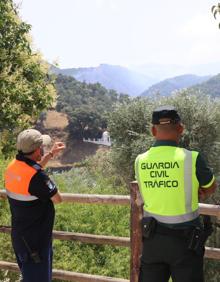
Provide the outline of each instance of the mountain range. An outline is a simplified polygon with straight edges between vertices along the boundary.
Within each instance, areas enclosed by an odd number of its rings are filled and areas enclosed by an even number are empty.
[[[129,69],[125,67],[103,64],[102,64],[97,67],[81,68],[76,68],[60,69],[52,66],[52,71],[57,74],[60,74],[73,77],[79,81],[89,83],[96,83],[98,82],[108,89],[113,89],[120,93],[128,94],[131,96],[137,96],[154,83],[158,81],[151,77],[137,72]]]
[[[108,89],[113,89],[120,93],[127,94],[131,96],[147,95],[151,95],[156,92],[160,92],[161,95],[169,95],[172,91],[194,86],[202,83],[208,81],[211,76],[220,72],[220,63],[212,63],[214,64],[200,65],[201,66],[184,67],[176,65],[170,65],[150,64],[139,66],[133,66],[129,68],[115,65],[102,64],[96,67],[74,68],[61,69],[51,65],[51,71],[56,74],[60,74],[73,77],[79,81],[89,83],[99,83]],[[187,74],[192,73],[194,74]]]
[[[209,95],[213,97],[220,97],[220,74],[217,75],[210,78],[210,79],[203,83],[198,85],[193,86],[192,89],[194,89],[198,90],[207,95]]]
[[[195,85],[200,84],[209,80],[211,76],[200,76],[189,74],[185,75],[183,75],[174,77],[172,78],[166,79],[158,83],[153,85],[141,94],[141,96],[152,96],[158,93],[163,96],[169,96],[173,91],[185,88],[188,88]]]

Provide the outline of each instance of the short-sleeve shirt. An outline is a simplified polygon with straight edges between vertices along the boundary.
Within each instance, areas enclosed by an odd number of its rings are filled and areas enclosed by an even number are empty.
[[[204,187],[205,188],[211,186],[212,182],[213,182],[214,176],[211,170],[208,166],[204,159],[200,153],[199,152],[197,157],[196,164],[196,176],[198,180],[200,187]],[[176,147],[178,146],[176,142],[174,141],[161,140],[157,140],[154,144],[153,147],[162,146],[172,146]]]
[[[30,194],[37,197],[37,199],[32,201],[22,201],[13,199],[8,197],[11,212],[12,230],[12,243],[14,248],[16,252],[35,251],[40,251],[40,250],[50,246],[52,237],[52,231],[54,222],[55,212],[54,206],[51,199],[57,192],[57,187],[41,167],[40,165],[33,161],[24,157],[21,153],[16,156],[16,160],[22,161],[31,166],[36,168],[36,172],[31,179],[28,190]]]

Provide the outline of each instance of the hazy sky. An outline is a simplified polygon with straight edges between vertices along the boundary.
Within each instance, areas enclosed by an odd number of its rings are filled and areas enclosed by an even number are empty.
[[[209,63],[220,60],[220,31],[218,27],[218,21],[214,20],[211,10],[212,5],[218,4],[217,0],[119,0],[16,0],[15,2],[20,4],[20,14],[24,20],[32,25],[32,35],[35,48],[39,50],[49,62],[58,61],[60,67],[96,66],[102,63],[114,64],[126,66],[150,63],[177,64],[185,65]]]

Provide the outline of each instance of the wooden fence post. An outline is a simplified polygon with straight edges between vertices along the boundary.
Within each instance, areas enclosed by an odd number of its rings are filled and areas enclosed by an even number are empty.
[[[131,182],[131,193],[130,191],[131,199],[131,206],[130,227],[130,234],[131,250],[131,254],[130,275],[130,282],[138,282],[139,271],[140,265],[140,258],[142,250],[142,238],[141,223],[141,219],[143,215],[142,200],[140,195],[138,186],[137,182]]]

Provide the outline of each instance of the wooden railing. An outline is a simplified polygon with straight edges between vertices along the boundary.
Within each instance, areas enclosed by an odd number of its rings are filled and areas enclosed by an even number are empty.
[[[61,240],[76,240],[84,243],[99,244],[107,244],[117,246],[130,247],[131,251],[130,269],[130,282],[137,282],[138,280],[139,269],[142,243],[141,242],[142,238],[140,222],[143,213],[142,202],[138,187],[137,182],[131,182],[131,192],[130,196],[108,195],[74,194],[62,194],[63,202],[95,204],[120,205],[130,205],[131,209],[130,220],[130,238],[126,237],[120,237],[99,235],[95,235],[80,233],[57,231],[53,231],[53,238]],[[129,282],[125,279],[79,273],[53,269],[53,278],[69,281],[82,282]],[[215,216],[220,219],[220,206],[214,205],[200,204],[200,213]],[[220,259],[220,249],[214,248],[206,247],[205,256],[206,258]],[[20,272],[16,263],[15,263],[0,261],[0,269]],[[5,226],[0,227],[0,232],[10,234],[12,228]],[[0,189],[0,199],[6,199],[6,192]]]

